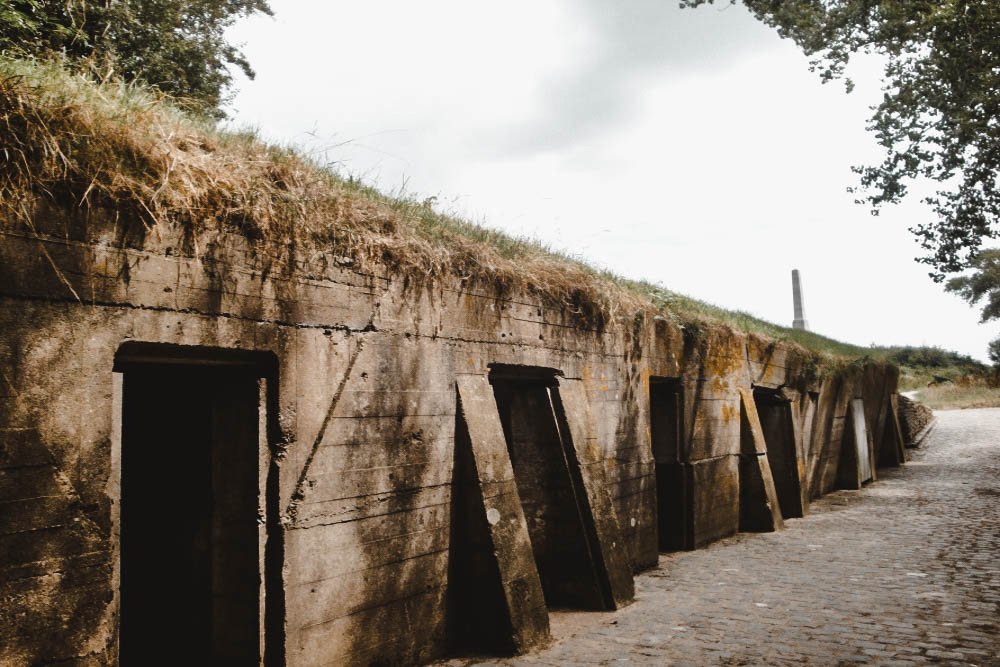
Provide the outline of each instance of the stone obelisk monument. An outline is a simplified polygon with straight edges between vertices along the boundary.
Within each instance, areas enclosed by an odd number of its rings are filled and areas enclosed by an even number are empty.
[[[808,324],[805,318],[801,283],[799,271],[796,269],[792,269],[792,279],[794,311],[793,329],[804,330],[808,330]]]

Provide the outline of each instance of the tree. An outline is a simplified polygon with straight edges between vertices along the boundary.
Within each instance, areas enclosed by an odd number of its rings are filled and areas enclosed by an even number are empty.
[[[877,53],[885,59],[883,100],[875,109],[869,125],[886,155],[879,165],[855,167],[865,195],[858,202],[870,204],[875,214],[883,204],[900,202],[913,182],[926,179],[939,185],[936,193],[924,200],[932,209],[936,220],[911,227],[928,254],[918,259],[932,268],[931,277],[938,283],[949,273],[962,272],[988,239],[1000,238],[1000,2],[996,0],[741,0],[756,17],[798,45],[812,60],[812,69],[819,72],[824,82],[844,77],[848,91],[853,87],[844,70],[854,53]],[[690,7],[717,2],[712,0],[681,0],[681,5]]]
[[[142,81],[172,96],[188,100],[196,110],[220,117],[232,79],[230,66],[236,67],[252,79],[254,72],[238,47],[227,42],[224,33],[238,18],[258,13],[272,14],[267,0],[0,0],[0,51],[8,54],[41,56],[60,54],[75,62],[85,63],[104,72],[111,72],[129,81]]]
[[[970,271],[964,275],[953,277],[946,284],[946,290],[957,294],[973,306],[983,303],[980,320],[984,323],[991,320],[1000,319],[1000,249],[986,249],[977,253],[969,262]],[[1000,336],[989,343],[987,353],[996,366],[1000,367]]]
[[[1000,367],[1000,337],[991,341],[988,345],[988,353],[989,359],[993,362],[995,367]]]
[[[970,273],[949,279],[945,286],[948,291],[958,294],[971,305],[975,306],[985,299],[985,303],[981,312],[981,322],[985,322],[995,319],[1000,319],[1000,270],[1000,249],[990,249],[981,251],[970,260],[969,264],[972,269]]]

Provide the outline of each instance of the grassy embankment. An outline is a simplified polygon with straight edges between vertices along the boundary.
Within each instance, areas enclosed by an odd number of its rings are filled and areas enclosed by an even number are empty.
[[[0,145],[5,159],[0,160],[0,218],[31,225],[31,203],[41,198],[72,208],[106,208],[144,225],[174,224],[235,229],[253,239],[284,244],[313,243],[362,265],[377,263],[421,279],[445,275],[492,287],[499,293],[523,290],[601,324],[626,323],[638,313],[668,317],[684,327],[722,326],[796,344],[814,353],[820,363],[866,357],[903,363],[905,386],[926,384],[923,371],[907,371],[905,361],[891,357],[901,348],[868,348],[844,343],[812,332],[798,331],[693,299],[648,282],[628,280],[529,239],[515,237],[434,210],[429,204],[412,197],[387,195],[357,180],[340,175],[292,148],[267,144],[251,132],[225,131],[212,122],[186,114],[179,103],[140,86],[97,80],[54,63],[0,58]]]
[[[996,386],[998,378],[990,367],[969,357],[936,348],[901,347],[889,349],[886,359],[900,366],[901,370],[900,388],[904,391],[916,391],[916,399],[937,410],[986,407],[1000,407],[1000,387]]]

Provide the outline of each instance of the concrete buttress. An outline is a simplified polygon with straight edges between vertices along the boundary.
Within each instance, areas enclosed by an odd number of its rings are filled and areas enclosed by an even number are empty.
[[[741,444],[740,489],[741,493],[740,508],[740,529],[769,532],[782,529],[784,524],[768,458],[767,447],[754,400],[750,391],[741,387]]]
[[[618,609],[631,603],[634,598],[634,585],[631,567],[615,509],[607,490],[602,449],[593,435],[583,382],[560,377],[558,386],[552,390],[553,405],[560,428],[571,474],[579,490],[577,501],[588,536],[590,553],[607,609]]]
[[[491,386],[485,376],[462,375],[457,378],[459,436],[456,440],[456,448],[465,446],[471,455],[471,489],[467,487],[469,504],[480,515],[472,518],[488,533],[487,550],[479,555],[492,560],[499,579],[502,601],[499,607],[503,624],[509,628],[510,636],[505,643],[511,652],[522,653],[547,642],[549,637],[548,613],[533,555],[532,548]]]

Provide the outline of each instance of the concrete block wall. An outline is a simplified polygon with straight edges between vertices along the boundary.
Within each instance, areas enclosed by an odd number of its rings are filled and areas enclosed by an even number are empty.
[[[487,287],[450,280],[415,281],[312,250],[246,240],[234,234],[129,227],[108,214],[39,209],[32,231],[7,222],[0,224],[0,562],[0,664],[112,663],[116,660],[118,527],[121,383],[113,369],[119,348],[130,341],[210,349],[236,349],[273,354],[278,368],[273,389],[275,519],[281,527],[281,647],[270,656],[288,664],[415,664],[448,654],[447,599],[456,415],[456,376],[488,374],[491,363],[553,368],[582,384],[609,495],[634,570],[657,564],[655,465],[650,448],[649,379],[678,377],[683,385],[684,425],[681,460],[689,486],[688,521],[694,547],[737,532],[739,524],[740,389],[755,385],[798,390],[804,484],[815,495],[831,490],[848,401],[861,394],[876,426],[887,395],[895,390],[895,375],[879,365],[814,381],[805,371],[806,355],[794,348],[719,328],[689,331],[660,318],[597,330],[535,296],[495,294]]]

